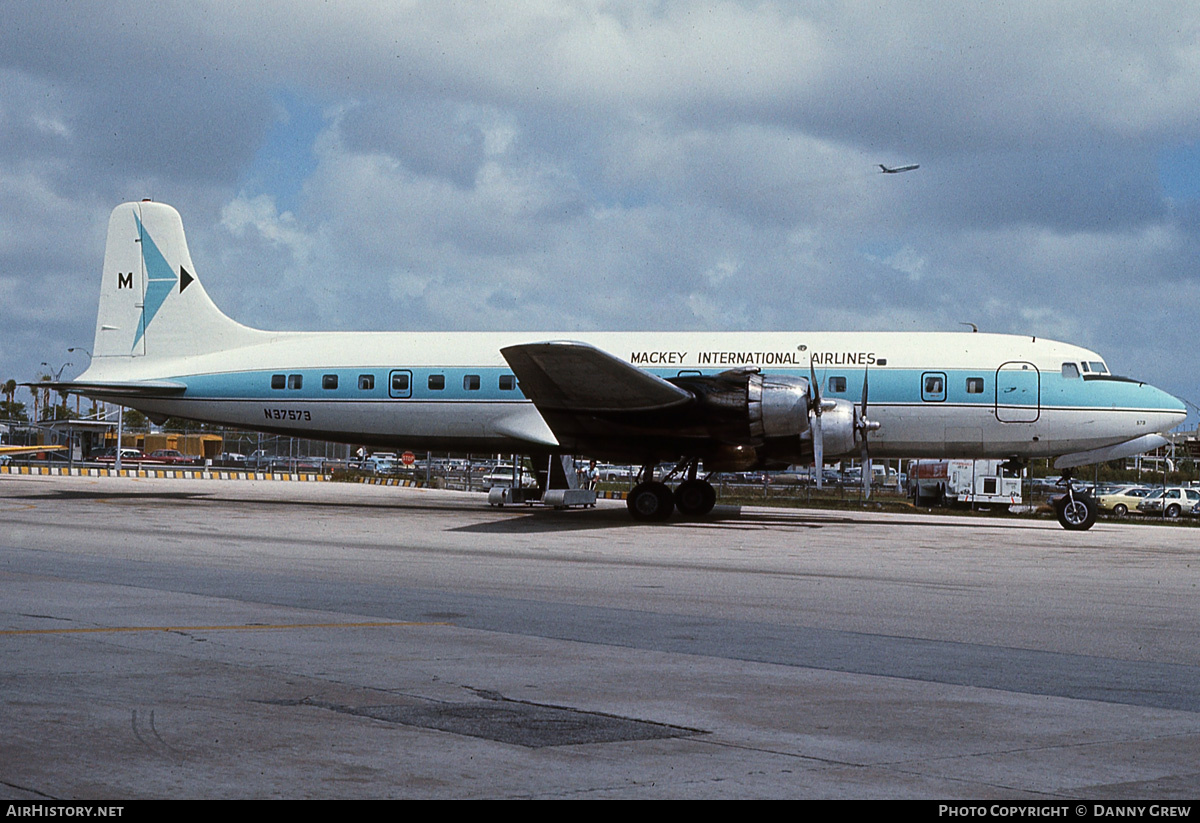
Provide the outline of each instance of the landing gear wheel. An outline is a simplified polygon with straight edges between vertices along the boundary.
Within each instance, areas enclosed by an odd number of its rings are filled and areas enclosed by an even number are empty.
[[[674,505],[684,517],[693,518],[700,518],[711,512],[715,505],[716,499],[716,492],[712,485],[706,481],[697,479],[683,481],[674,492]]]
[[[1088,530],[1095,523],[1098,511],[1097,504],[1093,498],[1085,494],[1069,495],[1064,496],[1055,502],[1054,507],[1059,521],[1063,528],[1069,530]]]
[[[635,519],[645,521],[664,521],[669,518],[675,506],[674,497],[670,489],[666,484],[655,481],[639,483],[630,492],[626,500],[628,508]]]

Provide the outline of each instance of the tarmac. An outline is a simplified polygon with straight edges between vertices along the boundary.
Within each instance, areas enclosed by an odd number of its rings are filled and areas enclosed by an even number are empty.
[[[482,494],[335,483],[0,475],[0,796],[10,800],[205,798],[894,798],[1049,801],[1195,798],[1200,795],[1200,529],[1102,522],[1087,532],[1065,532],[1050,520],[720,507],[710,521],[634,524],[620,501],[572,511],[488,507]]]

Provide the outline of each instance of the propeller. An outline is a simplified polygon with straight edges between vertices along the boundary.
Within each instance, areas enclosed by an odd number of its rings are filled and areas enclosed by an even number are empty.
[[[881,423],[869,420],[867,416],[868,406],[868,370],[864,370],[864,378],[860,408],[855,420],[855,429],[861,443],[861,459],[863,474],[864,499],[869,500],[871,491],[872,469],[868,446],[868,432],[879,430]]]
[[[813,415],[812,425],[814,460],[814,465],[817,476],[816,481],[817,490],[823,489],[823,459],[822,404],[818,382],[815,373],[815,369],[810,358],[810,385],[811,407]]]

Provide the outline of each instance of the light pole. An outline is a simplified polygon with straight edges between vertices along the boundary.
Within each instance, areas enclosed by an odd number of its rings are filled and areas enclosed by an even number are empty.
[[[54,383],[60,382],[62,372],[69,366],[73,366],[73,363],[69,362],[63,364],[55,371],[49,363],[43,362],[41,365],[54,372]],[[68,447],[69,457],[68,464],[73,466],[74,446],[74,439],[72,430],[68,427]],[[66,406],[67,393],[60,392],[62,399],[62,413],[64,419],[68,417],[69,413]],[[49,398],[47,389],[46,400],[46,411],[49,412]],[[55,420],[59,416],[55,413]]]
[[[63,364],[56,370],[48,363],[44,361],[40,364],[50,370],[53,374],[54,382],[57,383],[60,381],[61,375],[65,368],[74,364],[69,362]],[[49,406],[49,389],[47,389],[46,398],[46,409],[48,412]],[[63,397],[63,407],[65,412],[65,394],[64,392]]]
[[[67,352],[69,353],[82,352],[88,355],[89,361],[93,358],[90,350],[82,347],[68,347]],[[77,415],[81,415],[80,405],[81,401],[81,395],[77,393],[76,395],[77,401]]]

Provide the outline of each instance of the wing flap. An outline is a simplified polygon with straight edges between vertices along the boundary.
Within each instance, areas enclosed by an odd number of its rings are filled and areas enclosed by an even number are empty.
[[[578,413],[611,413],[656,411],[686,404],[693,400],[692,393],[590,345],[573,341],[552,341],[506,347],[500,351],[519,380],[520,388],[539,410]]]

